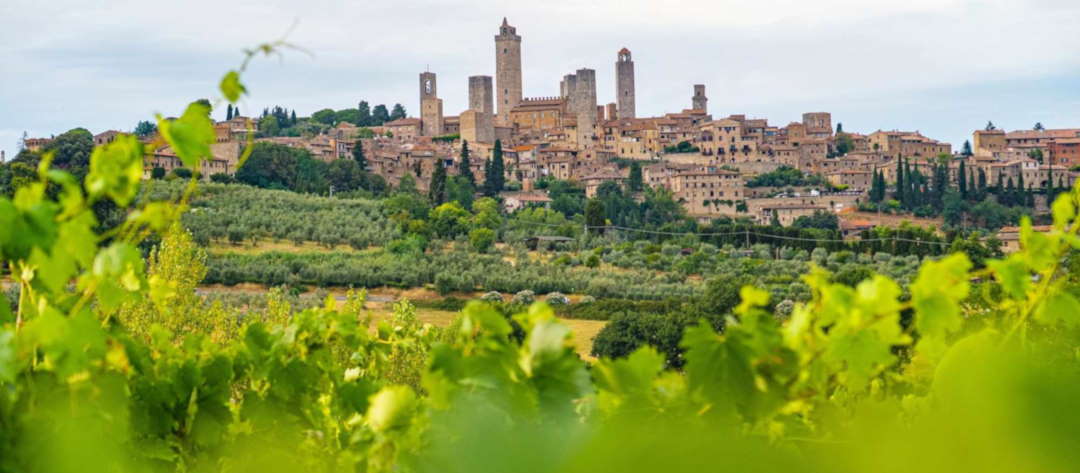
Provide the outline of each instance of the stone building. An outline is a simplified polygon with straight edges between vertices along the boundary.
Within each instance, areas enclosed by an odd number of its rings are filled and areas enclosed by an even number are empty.
[[[831,120],[831,114],[827,112],[811,112],[802,114],[802,123],[805,127],[807,136],[818,139],[825,139],[830,138],[833,134],[833,130]]]
[[[493,93],[492,80],[491,76],[470,76],[469,81],[469,109],[461,114],[459,118],[459,132],[462,138],[471,142],[493,143],[495,141]]]
[[[523,96],[522,81],[521,36],[516,34],[516,28],[509,25],[505,17],[499,29],[499,34],[495,36],[496,56],[496,82],[498,102],[497,104],[498,122],[503,125],[510,123],[510,111],[521,102]]]
[[[872,149],[893,157],[932,157],[941,154],[951,154],[951,144],[944,143],[925,137],[918,132],[896,131],[885,131],[879,130],[869,135],[868,140]]]
[[[707,104],[708,100],[705,93],[705,85],[701,84],[697,84],[693,86],[694,93],[692,97],[692,110],[696,110],[707,114]]]
[[[577,70],[574,74],[566,75],[560,85],[560,90],[563,97],[567,102],[567,109],[576,118],[576,141],[580,147],[585,148],[590,147],[595,139],[596,133],[595,129],[598,121],[597,112],[597,99],[595,70],[585,68]]]
[[[425,72],[420,74],[420,88],[421,124],[422,124],[421,133],[424,136],[435,136],[443,134],[444,130],[442,100],[438,98],[436,75],[431,72]]]
[[[617,53],[616,70],[616,89],[617,116],[608,116],[607,120],[622,119],[631,119],[636,117],[635,92],[635,82],[634,63],[632,59],[630,51],[624,47]]]
[[[567,113],[567,99],[563,97],[539,97],[535,98],[524,98],[510,113],[510,123],[520,130],[549,130],[562,127]]]

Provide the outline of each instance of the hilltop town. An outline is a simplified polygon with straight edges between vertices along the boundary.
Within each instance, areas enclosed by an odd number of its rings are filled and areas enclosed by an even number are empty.
[[[889,187],[893,198],[904,204],[904,190],[897,186],[906,173],[912,195],[940,190],[943,183],[930,175],[942,172],[947,186],[971,191],[975,197],[991,188],[1002,194],[1006,187],[1020,193],[1065,187],[1076,179],[1080,162],[1080,129],[999,130],[991,124],[973,132],[972,140],[959,149],[915,131],[879,130],[864,134],[844,130],[828,112],[804,112],[801,121],[781,125],[741,114],[712,116],[705,84],[687,84],[687,108],[653,117],[638,117],[635,104],[635,65],[631,51],[624,47],[615,52],[615,98],[605,105],[597,94],[596,70],[584,67],[562,77],[558,97],[526,97],[522,80],[522,35],[504,18],[494,37],[495,74],[469,76],[466,90],[442,89],[468,94],[468,109],[454,115],[445,114],[436,72],[419,73],[419,117],[408,117],[401,106],[373,123],[366,104],[319,119],[323,127],[284,137],[278,123],[298,120],[279,109],[252,120],[229,107],[227,119],[216,124],[217,142],[199,172],[204,178],[235,175],[247,136],[254,131],[255,141],[308,150],[314,158],[329,162],[363,153],[366,171],[381,177],[390,186],[398,186],[405,175],[412,177],[418,190],[427,193],[438,166],[451,175],[462,173],[462,147],[469,148],[474,179],[485,180],[491,168],[486,163],[495,153],[501,156],[503,174],[499,191],[508,211],[527,205],[547,205],[551,200],[536,184],[546,179],[576,181],[591,198],[606,181],[626,186],[631,180],[670,191],[689,216],[704,222],[721,217],[748,218],[758,223],[778,222],[787,226],[799,218],[822,212],[843,213],[861,209],[881,210]],[[182,166],[172,149],[146,134],[147,143],[158,143],[146,164],[145,177],[172,172]],[[47,146],[49,138],[26,138],[23,147],[31,152]],[[108,131],[94,136],[95,145],[107,143],[120,131]],[[1046,210],[1045,195],[1030,197],[1031,208]]]

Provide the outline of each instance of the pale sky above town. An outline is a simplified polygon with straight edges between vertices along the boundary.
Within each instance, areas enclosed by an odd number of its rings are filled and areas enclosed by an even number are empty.
[[[242,48],[279,38],[295,24],[287,40],[311,52],[287,51],[281,59],[259,59],[245,78],[251,92],[241,107],[249,115],[279,104],[306,115],[321,108],[352,108],[362,99],[374,104],[401,102],[413,116],[418,112],[418,73],[428,69],[438,74],[438,90],[447,115],[459,113],[467,104],[467,76],[494,73],[494,35],[504,15],[522,36],[525,96],[557,96],[560,76],[584,66],[597,70],[599,103],[613,102],[615,51],[628,46],[635,61],[638,116],[650,116],[688,108],[694,82],[707,84],[710,112],[715,118],[739,113],[784,125],[807,111],[830,111],[846,130],[868,133],[878,129],[916,130],[958,146],[989,119],[1004,129],[1028,129],[1038,120],[1048,127],[1080,127],[1080,0],[721,0],[363,1],[186,1],[1,0],[0,5],[0,148],[12,158],[24,130],[32,136],[50,136],[81,125],[95,133],[110,129],[131,130],[138,120],[179,113],[188,101],[212,95],[222,74],[240,61]]]

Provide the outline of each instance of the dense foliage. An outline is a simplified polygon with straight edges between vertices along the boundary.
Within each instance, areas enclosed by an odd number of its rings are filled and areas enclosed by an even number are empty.
[[[371,326],[360,295],[297,312],[275,301],[263,317],[202,319],[193,293],[202,255],[175,225],[198,183],[194,180],[176,200],[138,204],[115,230],[97,232],[93,204],[107,200],[125,209],[135,201],[145,154],[135,137],[123,136],[91,153],[85,180],[43,165],[33,181],[0,202],[0,254],[18,291],[17,302],[0,300],[0,470],[26,472],[207,471],[530,472],[698,472],[705,468],[724,470],[837,472],[1076,471],[1080,386],[1077,347],[1080,337],[1079,187],[1058,197],[1053,206],[1054,228],[1041,234],[1022,221],[1021,250],[976,271],[963,252],[924,262],[905,293],[897,283],[880,273],[839,283],[825,269],[813,269],[803,277],[812,298],[794,305],[783,323],[770,311],[770,294],[748,285],[720,300],[724,324],[696,323],[681,330],[679,370],[665,369],[665,355],[652,348],[621,349],[625,358],[582,361],[573,349],[572,333],[541,303],[510,319],[482,302],[471,303],[445,332],[417,322],[414,310],[403,302],[390,320]],[[158,120],[159,129],[188,167],[197,168],[214,140],[208,107],[195,102],[175,121]],[[224,77],[221,94],[233,104],[244,94],[239,68]],[[136,247],[150,233],[164,236],[147,264]]]
[[[192,232],[197,242],[205,246],[213,240],[237,243],[263,241],[274,239],[296,243],[315,242],[330,247],[349,245],[357,249],[383,245],[400,236],[399,226],[385,216],[385,207],[377,201],[321,197],[284,191],[264,190],[242,185],[202,184],[189,200],[190,209],[183,217],[184,226]],[[186,190],[180,182],[147,181],[140,199],[146,202],[161,202],[177,199]]]

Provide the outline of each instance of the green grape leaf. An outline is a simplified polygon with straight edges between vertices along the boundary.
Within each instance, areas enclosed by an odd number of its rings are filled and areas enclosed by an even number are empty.
[[[948,335],[961,329],[963,321],[960,302],[967,297],[970,290],[969,273],[972,264],[964,253],[956,253],[938,261],[925,262],[911,286],[912,303],[916,312],[915,325],[922,338],[920,345],[927,341],[927,348],[934,347],[931,351],[938,355],[943,353],[940,349]]]
[[[0,328],[0,382],[5,383],[9,383],[14,381],[18,372],[18,368],[14,340],[15,336],[12,330]],[[4,298],[0,302],[7,308],[8,301]],[[6,322],[7,318],[2,318]],[[7,309],[10,314],[10,308]]]
[[[735,314],[746,315],[754,308],[763,307],[768,304],[770,296],[768,292],[749,285],[745,285],[740,290],[740,303],[734,310]]]
[[[200,160],[211,156],[210,145],[215,142],[215,133],[209,117],[210,108],[198,102],[189,105],[181,117],[174,120],[167,120],[159,117],[158,124],[160,133],[183,163],[185,167],[194,171],[198,170]]]
[[[406,427],[410,423],[417,404],[416,394],[407,386],[389,386],[372,395],[369,401],[370,405],[366,415],[367,423],[375,432],[383,434]]]
[[[652,346],[646,345],[637,349],[628,357],[624,359],[604,359],[598,360],[591,371],[598,389],[607,393],[626,398],[640,398],[646,396],[652,388],[652,382],[664,367],[664,358]]]
[[[882,369],[892,364],[896,359],[891,352],[891,344],[878,338],[878,333],[869,329],[833,337],[826,351],[826,358],[835,363],[842,363],[846,369],[840,374],[840,378],[849,389],[860,393],[866,389],[870,379]]]
[[[86,188],[92,198],[105,195],[111,198],[121,207],[126,207],[136,195],[143,173],[143,150],[142,143],[133,135],[123,134],[117,136],[111,143],[95,148],[90,158],[90,169],[85,181]]]
[[[1037,272],[1044,271],[1056,263],[1057,259],[1054,242],[1050,236],[1044,233],[1034,231],[1029,217],[1025,216],[1021,220],[1020,240],[1022,251],[1017,254],[1024,256],[1030,268]]]
[[[1076,210],[1074,205],[1072,196],[1068,193],[1063,193],[1056,198],[1052,206],[1052,214],[1055,227],[1062,229],[1068,228],[1072,221],[1076,215]]]
[[[994,271],[995,276],[1008,296],[1015,300],[1022,300],[1026,299],[1027,292],[1031,282],[1031,274],[1026,263],[1019,254],[1014,254],[1003,260],[991,260],[987,262],[987,266]]]
[[[570,401],[580,397],[587,393],[591,387],[587,371],[570,343],[570,329],[555,319],[551,310],[546,304],[538,303],[530,307],[529,316],[531,322],[526,342],[519,360],[522,370],[529,376],[539,395],[543,406],[554,408],[570,408]]]
[[[246,94],[246,88],[240,81],[240,76],[238,72],[234,70],[230,70],[221,80],[219,88],[228,101],[234,103],[238,101],[241,95]]]
[[[1058,289],[1049,295],[1038,307],[1034,313],[1035,319],[1042,323],[1050,325],[1062,322],[1071,327],[1075,327],[1080,326],[1080,303],[1075,296],[1061,289]]]
[[[690,391],[701,398],[710,408],[722,416],[730,416],[736,413],[737,406],[746,404],[755,393],[755,378],[751,363],[752,355],[749,348],[735,339],[724,339],[717,334],[709,324],[703,322],[685,329],[681,346],[686,350],[686,372]]]
[[[144,262],[137,248],[127,243],[116,242],[98,253],[93,263],[91,272],[82,283],[83,288],[88,284],[96,284],[98,300],[103,310],[113,310],[126,300],[136,296],[147,287]]]

